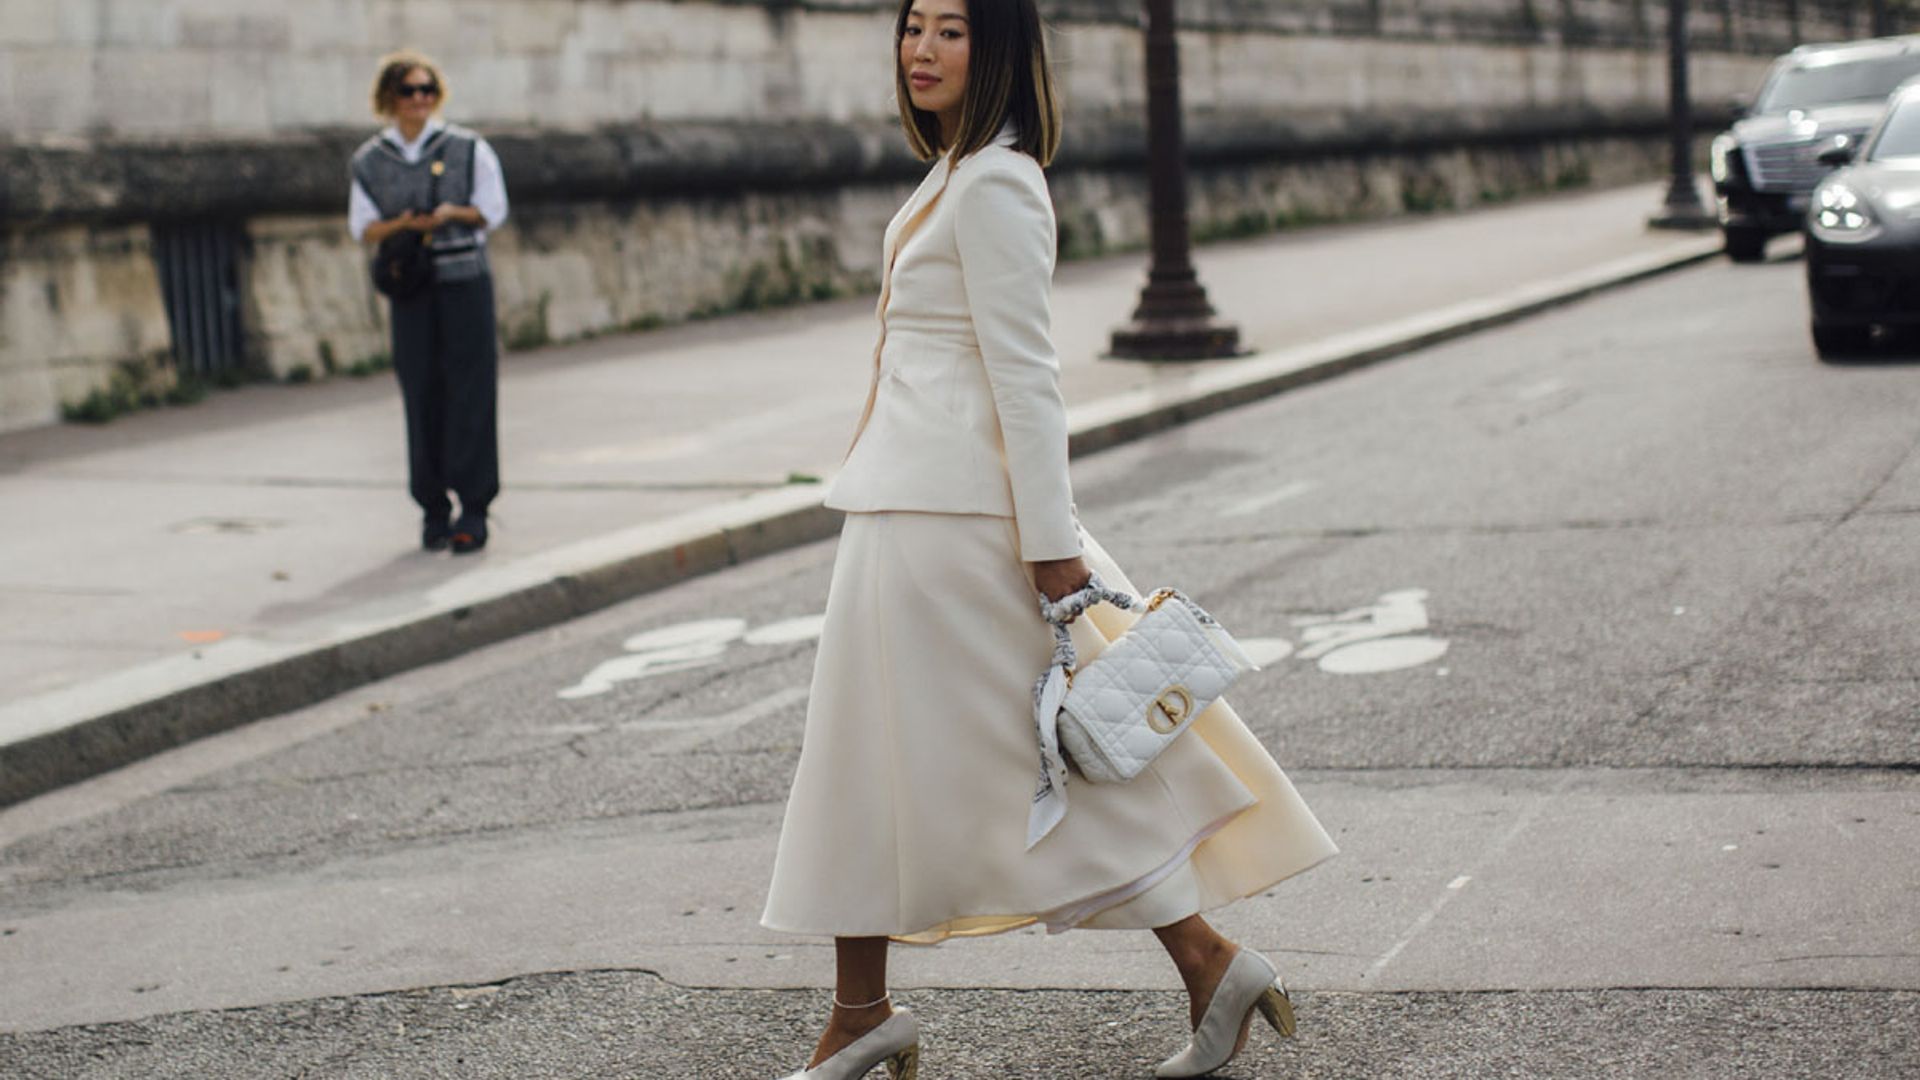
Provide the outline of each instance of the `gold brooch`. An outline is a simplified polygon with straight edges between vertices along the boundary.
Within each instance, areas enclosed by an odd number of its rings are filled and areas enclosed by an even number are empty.
[[[445,166],[444,161],[436,160],[431,165],[430,172],[437,177],[443,175],[445,171]]]

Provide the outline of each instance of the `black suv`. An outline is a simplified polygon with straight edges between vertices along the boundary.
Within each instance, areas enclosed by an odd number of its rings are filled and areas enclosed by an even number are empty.
[[[1818,161],[1819,152],[1840,137],[1855,145],[1877,121],[1891,92],[1909,78],[1920,74],[1920,35],[1834,44],[1801,46],[1774,62],[1748,115],[1712,142],[1711,169],[1718,197],[1718,209],[1728,255],[1736,262],[1759,261],[1769,237],[1799,230],[1804,223],[1811,193],[1827,171]]]
[[[1876,327],[1907,332],[1920,326],[1920,78],[1894,93],[1883,120],[1861,147],[1833,145],[1821,154],[1822,162],[1839,167],[1816,186],[1807,223],[1806,260],[1814,342],[1822,360],[1857,354],[1867,351]]]

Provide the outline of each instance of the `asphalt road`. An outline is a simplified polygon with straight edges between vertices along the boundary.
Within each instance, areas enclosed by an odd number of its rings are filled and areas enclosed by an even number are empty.
[[[1898,355],[1825,366],[1811,356],[1798,262],[1693,270],[1179,429],[1076,465],[1081,517],[1143,585],[1179,583],[1269,659],[1235,700],[1345,848],[1339,860],[1221,914],[1224,929],[1283,960],[1302,993],[1302,1039],[1290,1047],[1259,1039],[1230,1076],[1885,1077],[1920,1074],[1920,871],[1912,857],[1920,826],[1920,363]],[[0,815],[0,1076],[777,1076],[799,1065],[822,1007],[829,950],[755,926],[779,811],[798,750],[812,640],[833,550],[828,543],[767,559],[198,744]],[[1183,1038],[1172,975],[1146,935],[1017,936],[896,953],[896,980],[930,1025],[924,1067],[931,1077],[1141,1076]]]

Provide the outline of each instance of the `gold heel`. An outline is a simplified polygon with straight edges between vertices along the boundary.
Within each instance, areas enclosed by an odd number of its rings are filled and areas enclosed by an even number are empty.
[[[886,1065],[890,1080],[916,1080],[919,1053],[917,1044],[906,1048],[886,1060]]]
[[[1289,997],[1282,986],[1276,984],[1267,988],[1257,1000],[1256,1006],[1263,1017],[1283,1037],[1291,1038],[1295,1036],[1296,1024],[1293,1008]]]

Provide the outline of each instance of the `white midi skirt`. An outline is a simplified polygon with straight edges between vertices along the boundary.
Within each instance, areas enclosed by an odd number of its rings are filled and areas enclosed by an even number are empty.
[[[886,936],[915,944],[1000,932],[1042,922],[1053,932],[1075,927],[1142,929],[1168,924],[1256,893],[1333,855],[1337,849],[1275,762],[1223,700],[1207,710],[1137,778],[1124,784],[1094,784],[1072,774],[1065,820],[1029,851],[1026,847],[1028,813],[1040,766],[1031,692],[1053,649],[1010,518],[883,511],[848,515],[840,538],[816,661],[802,749],[781,835],[762,925],[778,931],[837,936]],[[1135,616],[1103,605],[1074,623],[1075,645],[1084,662],[1122,632]],[[1138,592],[1089,537],[1086,560],[1111,585]]]

